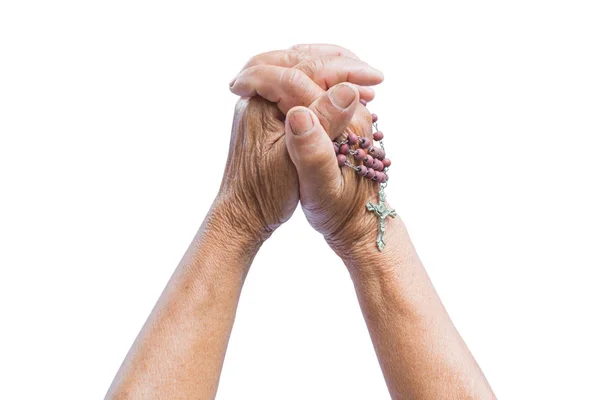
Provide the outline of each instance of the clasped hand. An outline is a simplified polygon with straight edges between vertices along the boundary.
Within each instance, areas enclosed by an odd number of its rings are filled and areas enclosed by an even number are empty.
[[[299,200],[310,224],[323,235],[330,246],[343,258],[352,247],[374,247],[377,220],[365,212],[365,204],[377,197],[377,184],[358,177],[350,168],[339,168],[331,140],[351,132],[372,138],[371,115],[359,100],[372,101],[374,93],[370,86],[383,82],[383,74],[360,59],[347,49],[332,45],[297,45],[287,50],[268,52],[253,57],[230,83],[231,91],[240,96],[235,112],[229,154],[221,187],[214,209],[224,213],[258,243],[262,242],[279,226],[290,218]],[[235,211],[246,210],[242,215]]]
[[[372,116],[359,100],[371,101],[375,93],[368,87],[382,82],[383,75],[345,49],[330,45],[298,45],[289,50],[264,53],[252,58],[231,82],[231,91],[241,97],[236,106],[229,153],[220,190],[211,209],[123,363],[107,395],[111,399],[139,398],[214,399],[243,283],[258,248],[276,228],[290,218],[299,200],[308,220],[343,260],[351,275],[359,302],[392,399],[495,399],[494,395],[478,365],[453,325],[427,275],[400,219],[395,217],[386,224],[386,249],[380,254],[375,245],[378,219],[367,213],[365,204],[377,198],[377,183],[358,177],[351,168],[339,168],[331,139],[351,133],[372,139]]]

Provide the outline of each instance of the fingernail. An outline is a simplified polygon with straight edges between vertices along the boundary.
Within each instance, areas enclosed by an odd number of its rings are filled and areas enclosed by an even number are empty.
[[[334,105],[342,109],[347,108],[353,101],[356,95],[354,89],[348,85],[344,84],[339,84],[333,88],[333,91],[329,95],[331,100]]]
[[[229,86],[231,89],[235,83],[238,77],[238,75],[237,75],[229,82]]]
[[[384,76],[383,72],[375,68],[370,66],[370,68],[375,74],[379,75],[381,80],[385,79],[384,78]]]
[[[314,123],[312,118],[308,110],[304,109],[300,109],[292,113],[292,114],[289,118],[290,127],[293,134],[298,135],[302,135],[307,133],[311,131],[314,127]]]

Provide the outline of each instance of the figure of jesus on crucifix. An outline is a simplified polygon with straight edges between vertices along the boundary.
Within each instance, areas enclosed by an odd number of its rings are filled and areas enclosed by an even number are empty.
[[[376,242],[379,251],[383,251],[386,244],[384,240],[385,226],[385,219],[389,216],[395,218],[397,214],[396,214],[395,210],[388,209],[385,203],[385,199],[386,195],[382,187],[379,191],[379,204],[375,204],[369,201],[366,206],[367,210],[375,213],[375,215],[379,217],[379,228],[377,237]]]

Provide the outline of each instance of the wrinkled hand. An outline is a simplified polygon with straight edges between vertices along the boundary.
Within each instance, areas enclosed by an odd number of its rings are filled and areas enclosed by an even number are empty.
[[[365,205],[370,201],[376,202],[378,195],[378,184],[368,179],[361,177],[351,168],[339,166],[331,140],[339,136],[335,130],[329,128],[328,121],[322,119],[312,108],[296,107],[289,111],[286,121],[286,142],[289,154],[296,168],[299,178],[300,197],[303,210],[310,224],[319,232],[323,234],[330,247],[342,258],[353,258],[356,252],[363,252],[374,249],[378,225],[377,219],[367,213]],[[338,91],[344,90],[347,99],[352,98],[345,112],[353,113],[353,117],[345,129],[344,138],[349,132],[372,140],[371,116],[362,105],[358,104],[358,93],[354,88],[346,84],[340,84]],[[357,163],[350,158],[350,162]]]
[[[292,107],[300,105],[309,107],[313,115],[318,115],[322,127],[335,137],[344,132],[356,110],[360,111],[355,119],[364,121],[362,128],[357,129],[359,123],[354,121],[356,131],[362,129],[370,134],[370,114],[358,102],[359,98],[369,101],[373,99],[375,93],[366,85],[375,85],[383,80],[382,74],[357,58],[354,54],[343,48],[331,45],[299,45],[288,50],[265,53],[252,58],[230,84],[231,90],[242,97],[236,106],[229,154],[217,203],[220,209],[239,226],[256,236],[258,241],[266,239],[274,229],[290,218],[297,204],[303,185],[299,183],[295,167],[286,148],[286,129],[283,120]],[[333,153],[330,139],[325,150]],[[328,230],[337,224],[324,223]],[[304,151],[312,151],[307,141]],[[316,155],[320,154],[321,149],[314,149]],[[334,86],[341,82],[351,83]]]

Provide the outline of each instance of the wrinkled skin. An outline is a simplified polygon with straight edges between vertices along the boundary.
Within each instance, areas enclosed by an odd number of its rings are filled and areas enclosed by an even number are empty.
[[[234,117],[228,157],[218,198],[223,202],[231,204],[228,212],[244,214],[244,219],[235,218],[245,223],[248,232],[259,232],[260,237],[265,239],[278,227],[290,218],[297,205],[299,198],[297,173],[288,155],[284,138],[284,125],[280,118],[280,112],[274,104],[257,96],[252,98],[242,98],[237,102]]]
[[[255,57],[246,65],[234,80],[231,90],[242,97],[237,103],[234,117],[229,155],[218,199],[229,206],[223,207],[230,213],[244,212],[242,222],[250,232],[257,232],[262,241],[279,226],[290,218],[299,200],[310,224],[323,235],[335,251],[366,241],[373,243],[378,221],[365,211],[365,203],[377,199],[377,184],[359,176],[350,168],[338,168],[331,142],[301,155],[310,163],[335,165],[336,172],[324,171],[328,182],[316,182],[320,179],[310,179],[320,190],[312,190],[310,181],[305,184],[299,181],[297,171],[286,147],[285,116],[294,106],[306,106],[316,115],[331,139],[352,132],[372,139],[371,115],[358,99],[372,100],[374,94],[371,89],[363,85],[380,83],[383,78],[381,74],[356,58],[353,54],[336,46],[315,49],[298,46],[290,50],[267,53]],[[354,96],[351,106],[344,110],[332,104],[329,95],[331,87],[351,79]]]
[[[242,97],[236,106],[229,154],[220,190],[216,200],[111,385],[107,398],[215,398],[226,349],[245,277],[262,242],[292,214],[299,200],[309,221],[343,260],[349,272],[392,399],[495,398],[483,374],[453,325],[427,275],[400,218],[387,221],[385,239],[390,243],[383,253],[375,247],[378,219],[366,211],[365,203],[377,200],[377,183],[358,176],[351,168],[339,168],[331,140],[351,132],[371,138],[371,116],[358,98],[368,101],[375,95],[367,86],[379,83],[384,77],[343,48],[329,45],[300,45],[289,50],[266,53],[253,57],[231,83],[231,90]]]

